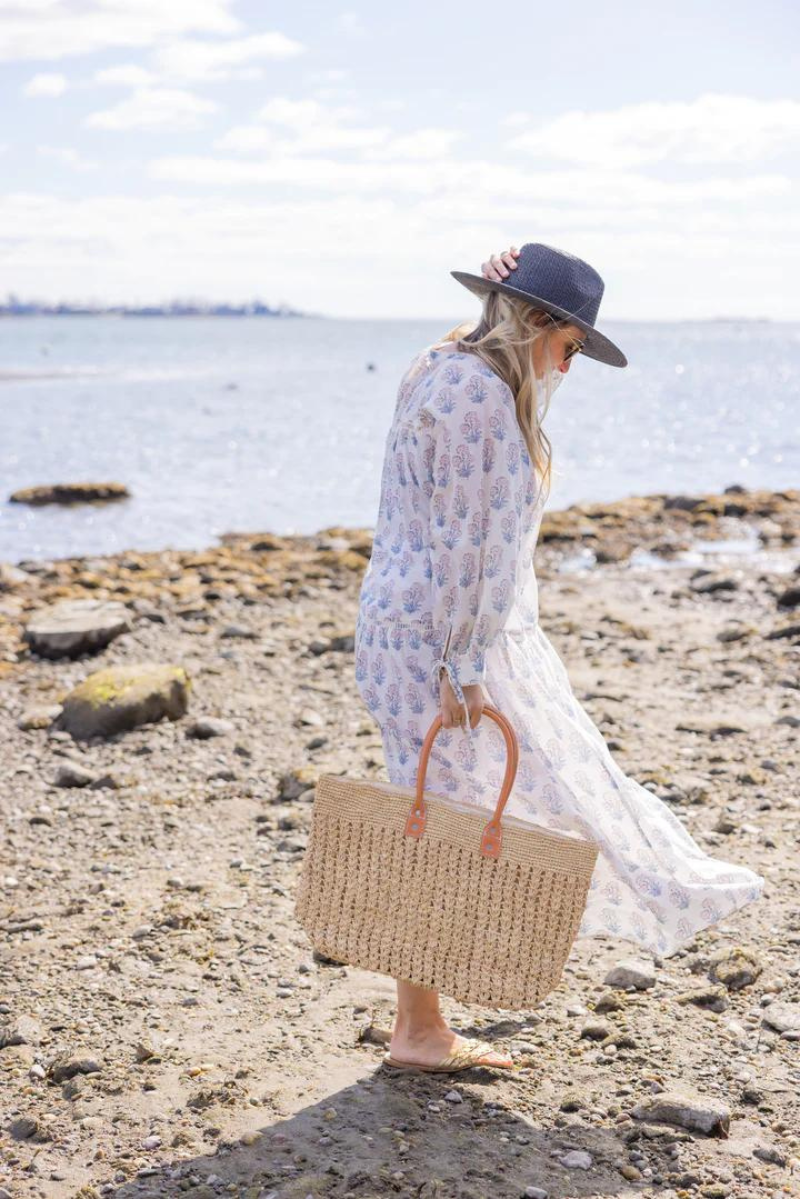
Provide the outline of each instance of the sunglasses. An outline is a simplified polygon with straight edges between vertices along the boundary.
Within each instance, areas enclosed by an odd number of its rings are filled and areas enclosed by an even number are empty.
[[[580,341],[573,340],[564,355],[563,361],[568,361],[573,356],[582,350],[584,343]]]
[[[562,362],[565,362],[582,350],[585,341],[579,341],[571,338],[571,342],[563,357]],[[559,328],[570,321],[559,321],[553,318],[551,314],[547,314],[548,318],[552,323],[555,328]]]

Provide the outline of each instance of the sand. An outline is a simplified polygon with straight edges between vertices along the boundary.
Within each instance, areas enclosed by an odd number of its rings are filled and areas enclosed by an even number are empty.
[[[560,986],[531,1012],[498,1012],[442,1001],[450,1022],[512,1051],[514,1071],[475,1070],[463,1076],[389,1076],[379,1063],[394,1010],[392,980],[318,958],[293,917],[293,894],[310,823],[315,779],[326,771],[387,779],[379,733],[356,693],[352,633],[372,531],[332,528],[305,539],[233,532],[216,548],[0,565],[0,805],[5,833],[0,864],[0,1047],[0,1147],[0,1196],[444,1196],[800,1196],[800,976],[800,616],[797,611],[800,494],[731,491],[720,496],[635,498],[547,514],[537,554],[542,626],[566,664],[574,689],[624,770],[669,804],[703,845],[766,876],[765,895],[662,962],[627,942],[593,938],[576,941]],[[143,662],[179,664],[191,682],[186,715],[80,745],[52,722],[69,691],[96,669]],[[122,602],[131,625],[98,653],[51,660],[30,651],[24,628],[48,603],[81,596]],[[756,537],[761,554],[683,565],[674,556],[701,538]],[[631,958],[640,962],[642,989],[605,983],[610,968]],[[213,737],[189,736],[200,718],[222,721]],[[714,954],[740,967],[733,975],[715,978]],[[71,762],[81,786],[55,786]],[[650,1107],[678,1092],[684,1108]]]

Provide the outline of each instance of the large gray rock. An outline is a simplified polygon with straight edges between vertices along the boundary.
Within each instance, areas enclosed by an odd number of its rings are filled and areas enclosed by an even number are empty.
[[[645,990],[654,986],[656,982],[655,971],[650,963],[640,959],[629,958],[619,962],[607,972],[603,982],[608,985],[623,988],[633,987],[639,990]]]
[[[89,599],[72,599],[58,602],[36,614],[26,627],[22,638],[36,654],[47,658],[76,657],[102,649],[117,637],[130,629],[128,610],[120,602]]]
[[[720,1137],[728,1137],[731,1113],[728,1106],[712,1097],[692,1097],[676,1093],[664,1092],[646,1100],[630,1109],[631,1114],[634,1118],[657,1122],[662,1122]]]
[[[782,1033],[787,1032],[800,1032],[800,1004],[782,1001],[777,1001],[767,1006],[762,1017],[762,1022]]]
[[[152,663],[113,666],[93,673],[66,696],[62,712],[55,724],[58,728],[67,731],[77,740],[109,736],[144,724],[157,722],[164,718],[177,721],[187,710],[191,682],[185,670],[177,665]]]

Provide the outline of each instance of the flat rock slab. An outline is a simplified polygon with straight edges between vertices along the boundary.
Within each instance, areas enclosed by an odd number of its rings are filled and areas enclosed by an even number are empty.
[[[635,1118],[653,1122],[662,1122],[720,1137],[727,1137],[729,1133],[731,1112],[727,1105],[711,1097],[693,1097],[675,1093],[665,1092],[646,1100],[631,1109],[631,1114]]]
[[[57,727],[67,731],[77,740],[108,736],[163,719],[177,720],[186,713],[191,685],[187,672],[182,667],[169,664],[142,663],[114,666],[93,673],[66,696],[61,714],[56,723]]]
[[[75,657],[102,649],[117,637],[130,629],[128,609],[119,602],[88,599],[63,600],[37,613],[25,628],[23,638],[35,653],[47,658]]]
[[[17,490],[9,496],[9,502],[36,505],[55,503],[66,504],[112,500],[127,498],[130,494],[126,486],[117,482],[88,482],[71,484],[39,485]]]

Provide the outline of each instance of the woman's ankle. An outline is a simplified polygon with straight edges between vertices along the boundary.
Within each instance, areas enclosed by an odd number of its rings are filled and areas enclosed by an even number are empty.
[[[414,1042],[420,1042],[429,1038],[434,1034],[443,1034],[450,1031],[447,1022],[441,1013],[421,1014],[410,1014],[398,1013],[395,1020],[393,1031],[393,1036],[402,1037],[403,1041]]]

